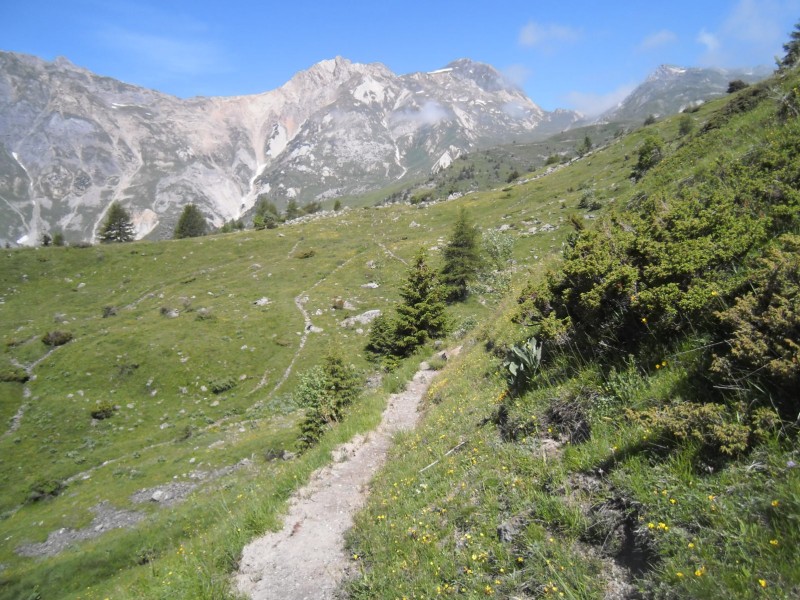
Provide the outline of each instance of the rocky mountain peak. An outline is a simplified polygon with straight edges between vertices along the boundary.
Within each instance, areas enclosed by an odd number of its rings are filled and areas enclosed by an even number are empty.
[[[450,70],[454,77],[470,80],[474,82],[482,89],[488,92],[508,91],[521,92],[519,88],[493,67],[485,63],[478,62],[467,58],[462,58],[448,64],[445,68]]]
[[[688,69],[674,65],[662,64],[649,75],[646,81],[650,82],[661,81],[675,78],[685,74]]]
[[[213,226],[244,216],[263,193],[280,207],[293,199],[301,204],[378,189],[402,178],[422,176],[461,153],[509,141],[539,138],[570,125],[576,118],[543,111],[491,66],[463,58],[436,72],[397,76],[381,63],[359,64],[339,56],[315,64],[275,90],[251,96],[182,99],[96,75],[62,58],[52,62],[0,52],[0,195],[7,201],[0,206],[0,242],[35,244],[44,231],[62,230],[68,241],[93,240],[107,208],[115,200],[128,209],[137,225],[137,237],[169,237],[184,206],[191,202],[200,208]]]

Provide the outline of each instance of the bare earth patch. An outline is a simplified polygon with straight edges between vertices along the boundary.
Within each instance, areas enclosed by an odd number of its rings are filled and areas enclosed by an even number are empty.
[[[21,546],[16,549],[17,554],[28,557],[49,556],[54,556],[81,541],[98,537],[109,530],[133,526],[145,517],[144,513],[114,508],[109,502],[102,502],[91,509],[96,515],[88,527],[81,529],[64,528],[51,532],[45,542],[28,544]]]
[[[296,492],[290,503],[283,529],[256,539],[244,548],[239,571],[235,576],[235,585],[239,592],[255,600],[275,600],[330,599],[347,575],[350,561],[345,552],[344,533],[353,526],[353,516],[365,503],[371,478],[385,461],[394,433],[414,428],[419,418],[419,405],[435,374],[426,363],[422,363],[405,391],[390,396],[380,426],[365,436],[358,436],[334,451],[334,463],[314,473],[307,485]]]

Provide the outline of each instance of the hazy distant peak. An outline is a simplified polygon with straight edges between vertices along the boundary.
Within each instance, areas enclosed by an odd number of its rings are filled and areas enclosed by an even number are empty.
[[[515,91],[521,91],[519,88],[502,74],[489,64],[474,61],[468,58],[462,58],[447,64],[444,70],[449,70],[456,77],[463,79],[469,79],[473,81],[482,89],[489,92],[495,92],[504,90]]]

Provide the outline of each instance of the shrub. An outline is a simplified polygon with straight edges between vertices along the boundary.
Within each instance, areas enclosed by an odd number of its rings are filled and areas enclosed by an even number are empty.
[[[685,114],[680,117],[678,125],[678,130],[680,135],[683,136],[687,135],[693,131],[694,127],[694,120],[687,114]]]
[[[108,401],[100,401],[90,412],[92,418],[98,420],[103,420],[109,418],[114,415],[116,409],[113,404]]]
[[[748,87],[747,83],[740,79],[734,80],[729,82],[727,90],[728,94],[734,93]]]
[[[638,159],[633,171],[632,176],[638,180],[649,170],[661,161],[663,157],[664,147],[663,139],[656,135],[648,135],[644,140],[638,151]]]
[[[66,486],[62,482],[54,479],[43,479],[38,480],[31,485],[29,489],[27,501],[29,503],[33,503],[37,502],[58,496]]]
[[[595,193],[593,189],[586,189],[582,194],[578,204],[578,208],[583,209],[587,209],[591,211],[598,210],[602,207],[601,203],[597,199]]]
[[[117,315],[117,308],[113,306],[104,306],[102,312],[103,319],[104,318],[106,318]]]
[[[20,367],[10,365],[0,367],[0,382],[8,382],[25,383],[31,378],[26,371]]]
[[[800,387],[800,235],[786,234],[780,238],[778,246],[770,249],[760,260],[749,278],[748,291],[736,298],[732,306],[716,314],[731,336],[729,352],[715,357],[711,369],[736,382],[757,379],[776,389],[782,401],[784,417],[795,418],[800,410],[800,404],[796,392]]]
[[[73,333],[65,331],[56,330],[47,333],[43,336],[42,341],[45,344],[49,346],[55,347],[63,345],[67,343],[73,339]]]
[[[312,407],[320,403],[327,393],[327,381],[324,370],[319,366],[314,366],[300,374],[292,396],[294,400],[300,407],[307,408]]]
[[[760,408],[748,413],[745,407],[736,407],[736,410],[722,404],[682,402],[641,411],[627,410],[627,417],[660,435],[682,442],[692,440],[699,442],[704,450],[731,456],[742,453],[755,443],[764,439],[781,421],[772,409]]]
[[[310,249],[297,253],[294,258],[301,259],[306,259],[314,257],[316,255],[316,251],[314,249]]]
[[[216,394],[220,394],[231,389],[236,386],[236,382],[233,377],[228,376],[212,380],[209,384],[209,388],[212,393]]]

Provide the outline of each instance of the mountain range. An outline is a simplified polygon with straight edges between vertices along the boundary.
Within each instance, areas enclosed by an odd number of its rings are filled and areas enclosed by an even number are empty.
[[[399,180],[420,178],[450,165],[461,154],[503,143],[532,141],[586,122],[580,114],[569,110],[544,111],[492,66],[462,58],[436,71],[397,76],[382,64],[357,64],[340,57],[320,62],[296,75],[280,88],[257,95],[182,99],[94,74],[61,57],[50,63],[31,56],[0,51],[0,221],[0,243],[36,245],[44,232],[61,231],[68,241],[94,241],[110,204],[118,200],[132,214],[137,238],[170,238],[183,206],[194,202],[214,227],[243,216],[264,193],[280,208],[293,198],[299,204],[361,194]],[[675,91],[686,78],[675,77],[678,68],[662,68],[605,119],[623,119],[655,105],[674,110],[662,97],[680,96],[683,104],[703,99],[703,85],[696,84],[686,98]]]

